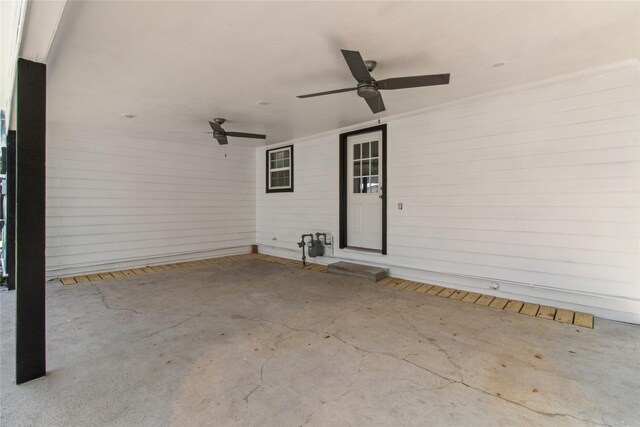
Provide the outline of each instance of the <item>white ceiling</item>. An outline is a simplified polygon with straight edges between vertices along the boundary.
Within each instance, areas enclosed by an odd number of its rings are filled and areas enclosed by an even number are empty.
[[[382,92],[387,110],[378,117],[394,115],[621,60],[639,57],[639,2],[215,2],[72,2],[67,3],[47,61],[49,69],[48,118],[50,122],[139,133],[160,133],[172,138],[210,138],[205,135],[173,134],[169,131],[206,131],[212,117],[227,117],[226,130],[266,133],[270,144],[376,119],[362,99],[352,92],[311,99],[298,99],[295,95],[356,86],[339,49],[359,50],[365,58],[379,61],[373,77],[379,78],[451,72],[451,85]],[[123,112],[139,116],[134,120],[122,118]],[[269,106],[256,105],[256,100],[270,100]],[[497,62],[506,62],[502,68],[490,67]]]

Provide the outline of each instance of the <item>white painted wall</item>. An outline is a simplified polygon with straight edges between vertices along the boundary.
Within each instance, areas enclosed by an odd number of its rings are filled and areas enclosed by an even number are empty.
[[[236,144],[221,147],[207,135],[197,136],[178,142],[162,136],[152,138],[76,128],[69,128],[48,124],[47,145],[47,237],[46,260],[48,278],[77,273],[95,272],[236,253],[247,253],[255,240],[255,145]]]
[[[588,311],[604,317],[640,323],[640,258],[639,64],[634,60],[431,109],[419,114],[387,120],[388,128],[388,256],[368,254],[350,250],[335,250],[335,257],[390,267],[392,275],[513,298]],[[338,236],[338,135],[349,128],[283,144],[295,144],[295,193],[264,193],[264,148],[257,149],[257,240],[261,252],[299,258],[296,244],[302,233],[322,231]],[[497,292],[490,289],[494,281],[501,287]],[[403,203],[404,210],[397,210],[397,203]],[[325,257],[322,262],[336,261]]]

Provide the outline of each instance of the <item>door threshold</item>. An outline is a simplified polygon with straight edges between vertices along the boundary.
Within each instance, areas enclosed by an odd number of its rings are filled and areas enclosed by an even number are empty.
[[[359,252],[362,252],[382,255],[382,250],[380,249],[363,248],[359,247],[348,246],[343,249],[344,250]]]

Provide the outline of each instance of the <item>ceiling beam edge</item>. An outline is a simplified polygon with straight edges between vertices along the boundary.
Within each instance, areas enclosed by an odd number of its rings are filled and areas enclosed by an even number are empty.
[[[23,30],[22,41],[20,48],[20,57],[34,62],[47,63],[48,56],[64,10],[67,0],[55,0],[53,1],[28,1]]]
[[[18,0],[15,7],[12,12],[8,7],[11,3],[0,3],[0,9],[2,9],[2,38],[3,40],[1,58],[2,68],[2,86],[0,89],[2,96],[0,108],[5,111],[7,130],[15,130],[15,118],[12,119],[12,111],[15,107],[15,89],[17,62],[24,30],[25,17],[26,13],[26,0]]]

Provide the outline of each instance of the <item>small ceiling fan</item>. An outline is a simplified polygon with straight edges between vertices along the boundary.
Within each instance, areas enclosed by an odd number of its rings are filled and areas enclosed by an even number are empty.
[[[214,118],[213,121],[208,121],[213,131],[212,133],[215,140],[217,140],[220,145],[228,144],[227,136],[234,137],[250,138],[259,139],[266,139],[266,135],[241,132],[225,131],[221,125],[227,120],[223,118]]]
[[[377,81],[369,73],[375,69],[377,62],[370,60],[365,61],[358,51],[341,50],[345,60],[353,76],[357,82],[357,87],[340,89],[298,96],[298,98],[305,98],[332,94],[357,90],[358,95],[366,101],[373,113],[385,111],[385,106],[379,90],[390,90],[439,85],[449,84],[450,74],[440,74],[391,78]]]
[[[228,144],[227,137],[238,137],[247,138],[262,139],[266,139],[266,135],[250,133],[229,131],[224,130],[221,125],[225,123],[226,119],[222,118],[214,118],[213,121],[208,121],[213,132],[201,132],[203,133],[212,134],[214,139],[216,139],[220,145],[224,145]],[[183,132],[171,132],[174,133],[185,133]]]

